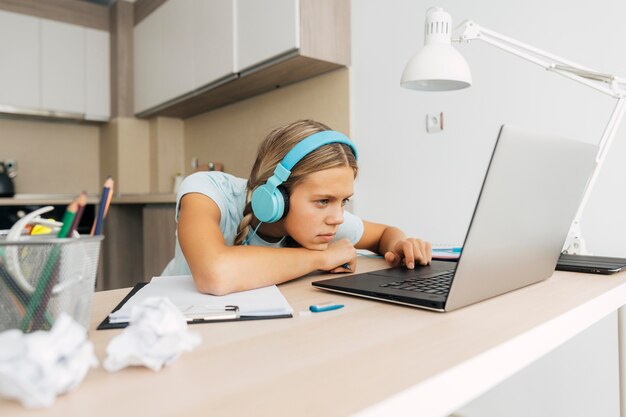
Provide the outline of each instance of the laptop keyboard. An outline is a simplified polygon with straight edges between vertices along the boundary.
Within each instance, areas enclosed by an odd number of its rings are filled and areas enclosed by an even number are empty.
[[[390,288],[439,295],[446,295],[449,291],[453,275],[454,275],[454,270],[446,271],[439,274],[425,278],[421,277],[417,277],[380,284],[380,287]]]

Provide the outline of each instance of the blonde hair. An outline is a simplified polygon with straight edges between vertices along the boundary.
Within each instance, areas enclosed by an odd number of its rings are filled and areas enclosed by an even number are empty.
[[[273,174],[275,168],[298,142],[311,135],[322,131],[331,130],[327,125],[311,120],[300,120],[275,129],[269,133],[261,144],[247,184],[246,204],[243,213],[243,217],[238,227],[234,245],[240,245],[245,241],[248,234],[248,227],[252,221],[253,215],[251,204],[251,198],[253,190],[267,181]],[[294,166],[288,179],[282,184],[290,195],[294,187],[308,175],[312,173],[327,169],[346,166],[352,168],[356,177],[358,168],[355,156],[350,147],[344,144],[332,143],[320,147],[305,156]]]

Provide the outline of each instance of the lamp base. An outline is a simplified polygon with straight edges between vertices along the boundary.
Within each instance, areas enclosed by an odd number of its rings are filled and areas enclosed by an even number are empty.
[[[574,221],[571,226],[565,243],[563,247],[562,253],[566,254],[575,255],[591,255],[587,249],[585,240],[582,235],[580,224],[578,221]]]
[[[565,247],[562,253],[573,255],[590,255],[586,247],[585,239],[579,236],[575,236],[571,241],[569,245]]]

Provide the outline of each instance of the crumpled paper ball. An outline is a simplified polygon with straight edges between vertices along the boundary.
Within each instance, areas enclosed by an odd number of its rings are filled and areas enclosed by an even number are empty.
[[[107,348],[107,356],[103,364],[104,368],[111,372],[116,371],[128,366],[140,365],[156,371],[160,370],[163,366],[174,361],[185,351],[191,351],[202,342],[199,334],[188,330],[188,325],[182,313],[168,298],[152,297],[132,309],[128,327],[119,335],[112,339]]]
[[[30,408],[48,407],[53,404],[57,396],[72,390],[77,387],[84,378],[90,368],[98,366],[98,360],[94,353],[93,344],[87,340],[87,331],[67,314],[61,313],[50,331],[38,331],[26,334],[14,329],[0,333],[0,395],[20,401],[23,406]]]

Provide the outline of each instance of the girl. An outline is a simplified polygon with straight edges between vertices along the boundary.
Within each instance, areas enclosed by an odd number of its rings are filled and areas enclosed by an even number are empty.
[[[181,185],[177,200],[177,217],[178,225],[175,257],[168,265],[162,275],[191,274],[199,291],[219,295],[281,283],[318,270],[333,272],[350,272],[356,270],[356,249],[367,249],[380,254],[394,267],[402,262],[412,270],[416,262],[425,265],[431,261],[431,245],[427,242],[407,236],[397,228],[365,221],[344,210],[344,206],[352,196],[354,181],[358,171],[356,149],[348,138],[315,121],[301,120],[276,129],[269,134],[261,145],[248,181],[222,172],[198,172],[186,178]]]

